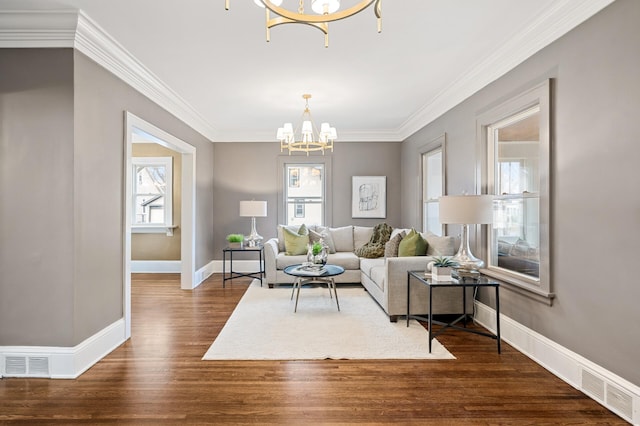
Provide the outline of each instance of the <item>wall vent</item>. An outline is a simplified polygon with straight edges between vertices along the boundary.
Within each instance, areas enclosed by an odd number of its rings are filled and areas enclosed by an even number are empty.
[[[591,372],[583,368],[582,371],[582,390],[601,403],[605,403],[605,381]]]
[[[26,375],[27,369],[26,357],[22,356],[5,356],[5,376],[18,375]]]
[[[9,377],[50,377],[49,364],[49,357],[43,356],[31,356],[10,355],[5,356],[4,371],[4,376]]]
[[[619,386],[611,379],[604,378],[583,366],[581,366],[581,389],[583,392],[623,418],[633,424],[639,424],[634,422],[634,415],[639,414],[634,409],[634,399],[637,399],[637,395]],[[635,401],[636,406],[639,401]]]
[[[628,419],[632,419],[633,415],[633,398],[631,394],[611,384],[607,384],[606,391],[606,405]]]

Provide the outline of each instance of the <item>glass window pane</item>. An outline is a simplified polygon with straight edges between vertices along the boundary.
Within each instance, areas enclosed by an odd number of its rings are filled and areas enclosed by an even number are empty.
[[[439,220],[439,202],[435,201],[436,202],[429,202],[425,203],[424,213],[426,218],[426,231],[441,236],[442,234],[442,226]]]
[[[312,164],[308,165],[286,165],[286,174],[288,181],[285,197],[287,205],[286,212],[286,222],[288,225],[305,224],[309,225],[316,224],[322,225],[324,214],[324,187],[323,176],[324,168],[322,164]]]
[[[538,278],[540,257],[539,246],[539,199],[535,197],[528,198],[522,197],[499,199],[494,201],[494,215],[491,264],[516,272]]]
[[[442,196],[442,152],[439,148],[436,152],[428,153],[426,157],[426,183],[425,187],[426,191],[425,195],[425,199],[428,200],[436,199]]]
[[[496,183],[497,194],[539,193],[539,158],[540,154],[539,143],[539,129],[540,113],[536,112],[526,118],[499,128],[494,132],[497,138]]]

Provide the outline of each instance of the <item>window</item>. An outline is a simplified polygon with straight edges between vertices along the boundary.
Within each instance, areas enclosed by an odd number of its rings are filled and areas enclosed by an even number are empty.
[[[324,168],[323,164],[308,164],[304,165],[286,165],[286,176],[288,176],[288,183],[285,197],[286,203],[286,218],[285,222],[287,225],[304,224],[324,224]],[[295,185],[291,185],[293,176],[295,176]]]
[[[549,112],[549,82],[546,82],[483,115],[478,122],[486,161],[483,173],[483,183],[488,193],[494,195],[494,221],[484,239],[485,257],[487,261],[487,274],[532,292],[549,300],[553,298],[550,288],[549,235],[549,175],[550,171]]]
[[[439,220],[439,199],[444,193],[445,176],[444,175],[444,147],[445,137],[444,135],[422,148],[421,161],[421,168],[422,174],[421,183],[422,189],[421,204],[422,228],[424,232],[430,232],[437,235],[443,235],[443,226]]]
[[[132,164],[133,181],[132,195],[133,199],[132,228],[136,228],[136,232],[166,232],[168,228],[172,227],[172,157],[132,157]]]

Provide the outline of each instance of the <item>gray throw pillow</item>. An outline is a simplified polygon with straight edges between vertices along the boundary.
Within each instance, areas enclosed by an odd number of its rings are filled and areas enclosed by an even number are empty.
[[[398,250],[401,240],[406,236],[406,232],[402,231],[389,240],[385,245],[385,250],[384,257],[398,257]]]

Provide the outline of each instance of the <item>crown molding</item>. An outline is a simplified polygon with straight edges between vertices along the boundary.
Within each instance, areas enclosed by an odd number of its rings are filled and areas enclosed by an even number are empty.
[[[81,10],[36,10],[4,11],[0,12],[0,47],[9,48],[75,48],[115,75],[129,85],[212,141],[218,138],[216,130],[188,103],[140,62],[102,28]]]
[[[460,77],[436,95],[433,100],[426,104],[403,123],[397,131],[398,139],[404,140],[448,111],[472,95],[508,72],[542,49],[558,39],[616,0],[558,0],[543,14],[539,16],[533,23],[508,40],[505,44],[496,49],[494,53],[479,63],[472,66]]]
[[[219,131],[181,97],[155,75],[81,10],[18,10],[14,11],[0,11],[0,48],[47,48],[56,47],[75,48],[212,141],[250,142],[275,140],[272,134],[265,131],[252,134]],[[373,131],[341,131],[340,141],[359,142],[379,141],[384,142],[394,142],[403,141],[481,89],[497,79],[616,0],[558,0],[531,24],[495,50],[493,54],[471,67],[462,75],[411,116],[399,128]]]

